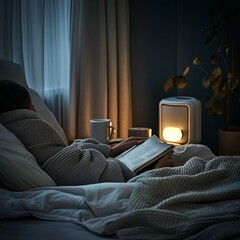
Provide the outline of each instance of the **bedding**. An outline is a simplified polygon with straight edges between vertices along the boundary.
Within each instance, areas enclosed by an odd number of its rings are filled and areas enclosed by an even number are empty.
[[[0,59],[0,80],[9,80],[16,81],[20,84],[27,89],[28,89],[28,85],[26,80],[24,71],[22,67],[20,65],[9,60],[4,59]]]
[[[126,183],[101,183],[78,186],[56,186],[50,177],[41,170],[33,156],[27,151],[19,140],[0,124],[0,240],[33,240],[55,240],[82,239],[86,240],[121,239],[206,239],[215,240],[240,238],[240,156],[215,156],[208,147],[200,144],[191,144],[175,147],[173,155],[174,162],[176,167],[147,171],[135,177]],[[25,78],[24,72],[19,65],[12,62],[0,59],[0,79],[16,80],[28,89],[39,114],[57,130],[65,140],[65,133],[36,91],[29,88]]]
[[[171,168],[164,168],[145,172],[126,183],[103,183],[81,186],[47,187],[34,189],[21,192],[13,192],[1,189],[0,212],[1,218],[12,218],[33,217],[50,221],[65,222],[74,224],[87,229],[98,236],[123,239],[224,239],[236,239],[240,237],[240,160],[240,156],[221,156],[208,161],[194,156],[182,166]]]
[[[5,128],[1,123],[0,126],[0,187],[8,189],[14,191],[21,191],[36,187],[51,186],[56,186],[55,182],[53,181],[51,177],[47,174],[40,168],[32,154],[26,150],[24,146],[16,136]]]
[[[105,237],[94,234],[89,231],[85,228],[75,224],[68,222],[47,221],[43,220],[37,219],[22,218],[21,220],[13,219],[9,219],[2,221],[0,219],[0,236],[1,240],[46,240],[105,240],[117,239],[113,237]]]

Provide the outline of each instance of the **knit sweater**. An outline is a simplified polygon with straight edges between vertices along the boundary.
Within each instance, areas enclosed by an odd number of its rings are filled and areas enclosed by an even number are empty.
[[[15,134],[24,145],[29,152],[33,155],[40,166],[55,181],[57,185],[78,185],[102,182],[123,182],[128,180],[134,176],[134,173],[128,169],[125,165],[116,159],[109,158],[111,148],[109,145],[103,144],[94,139],[89,138],[83,140],[79,139],[69,146],[53,127],[48,123],[39,117],[37,113],[26,109],[17,110],[6,112],[0,115],[0,121],[7,129]]]

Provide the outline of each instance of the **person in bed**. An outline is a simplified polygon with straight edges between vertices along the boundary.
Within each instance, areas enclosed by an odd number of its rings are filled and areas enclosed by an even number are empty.
[[[40,167],[54,180],[57,185],[76,185],[89,184],[101,182],[125,182],[136,175],[115,157],[121,153],[134,145],[140,144],[144,141],[142,138],[132,137],[126,139],[113,147],[99,142],[95,139],[89,138],[75,140],[70,146],[51,125],[40,117],[35,110],[28,91],[20,85],[12,81],[4,80],[0,80],[0,123],[16,135],[26,148],[35,158]],[[171,155],[173,153],[169,153],[157,162],[154,167],[173,166]]]

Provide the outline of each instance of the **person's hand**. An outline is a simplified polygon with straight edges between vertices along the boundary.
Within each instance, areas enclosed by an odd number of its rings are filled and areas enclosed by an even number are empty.
[[[166,154],[158,160],[154,166],[154,169],[164,167],[174,167],[174,162],[172,156],[173,150],[171,151],[170,152]]]
[[[110,157],[115,157],[117,156],[123,152],[136,145],[138,145],[144,142],[147,138],[141,137],[129,137],[118,144],[112,147],[112,148],[110,152]]]

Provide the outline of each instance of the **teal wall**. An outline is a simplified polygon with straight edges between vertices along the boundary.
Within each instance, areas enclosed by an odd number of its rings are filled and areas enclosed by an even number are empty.
[[[158,104],[162,98],[179,95],[192,96],[199,99],[202,103],[202,143],[207,145],[213,150],[215,154],[218,154],[218,129],[223,126],[223,119],[218,116],[209,116],[204,105],[207,97],[210,92],[202,87],[202,78],[198,70],[192,68],[188,76],[188,86],[184,89],[180,91],[173,89],[166,93],[163,90],[163,83],[170,77],[182,73],[186,66],[190,65],[195,56],[200,56],[204,59],[208,59],[213,52],[212,46],[205,46],[203,42],[205,35],[199,30],[209,25],[208,9],[215,7],[231,8],[240,7],[240,1],[227,0],[225,1],[209,0],[211,1],[189,0],[130,0],[130,40],[132,84],[133,110],[133,126],[151,127],[154,133],[158,135]],[[234,105],[232,125],[240,125],[240,112],[239,105]]]

